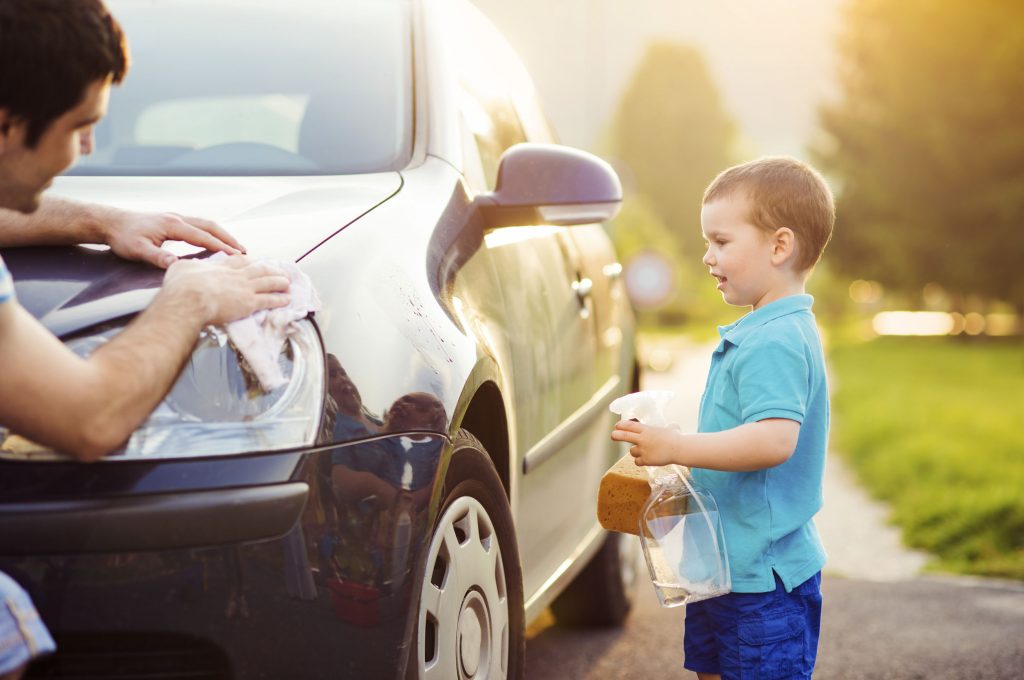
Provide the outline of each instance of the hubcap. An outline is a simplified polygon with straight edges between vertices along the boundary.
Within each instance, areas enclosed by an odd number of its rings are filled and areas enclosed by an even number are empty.
[[[490,638],[489,625],[485,625],[487,618],[486,604],[478,592],[472,591],[467,597],[460,618],[458,642],[463,673],[470,678],[476,674],[481,662],[481,653],[489,650],[483,646],[483,641]],[[488,660],[483,658],[484,666],[488,666]]]
[[[460,497],[451,504],[441,518],[428,550],[425,576],[421,590],[415,661],[420,679],[427,680],[497,680],[508,676],[509,613],[505,576],[497,535],[490,517],[481,503],[472,497]]]

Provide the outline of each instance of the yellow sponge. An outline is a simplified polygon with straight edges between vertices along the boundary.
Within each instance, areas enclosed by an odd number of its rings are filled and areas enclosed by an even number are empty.
[[[603,476],[600,483],[597,502],[597,513],[600,524],[607,530],[638,535],[640,514],[650,495],[649,477],[646,471],[635,464],[632,456],[627,454],[613,465]]]

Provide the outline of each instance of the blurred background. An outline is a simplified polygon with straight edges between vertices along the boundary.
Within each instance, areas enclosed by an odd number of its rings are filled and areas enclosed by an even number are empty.
[[[529,68],[562,142],[596,152],[614,163],[626,187],[627,200],[610,229],[625,267],[625,278],[642,326],[641,345],[647,372],[669,372],[688,348],[700,349],[717,336],[716,325],[736,320],[745,310],[725,305],[701,263],[700,198],[711,178],[728,165],[765,155],[788,154],[812,163],[826,175],[838,199],[836,232],[809,284],[827,348],[833,391],[832,455],[842,457],[871,495],[888,503],[905,545],[927,552],[929,570],[1024,580],[1024,67],[1024,3],[1017,0],[704,0],[474,0],[508,38]]]

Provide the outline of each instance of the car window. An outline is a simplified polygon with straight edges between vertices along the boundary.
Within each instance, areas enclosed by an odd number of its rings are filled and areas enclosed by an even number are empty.
[[[412,143],[412,59],[409,5],[402,0],[303,0],[315,11],[297,12],[292,4],[271,0],[211,4],[198,0],[111,0],[111,7],[130,37],[131,67],[124,83],[112,90],[108,115],[97,127],[95,153],[82,159],[71,174],[148,175],[350,174],[400,168],[409,161]]]
[[[458,102],[464,125],[471,133],[476,145],[488,189],[494,189],[500,155],[510,146],[527,141],[552,142],[553,136],[537,100],[533,83],[518,57],[501,34],[480,11],[468,3],[457,0],[449,5],[449,48],[452,52],[452,60],[458,70],[460,90]],[[475,159],[465,159],[467,167],[475,166]]]
[[[309,95],[268,94],[264,95],[230,95],[181,98],[153,103],[140,113],[135,124],[134,139],[139,145],[156,146],[194,146],[205,147],[230,142],[259,141],[298,153],[301,124],[309,102]]]

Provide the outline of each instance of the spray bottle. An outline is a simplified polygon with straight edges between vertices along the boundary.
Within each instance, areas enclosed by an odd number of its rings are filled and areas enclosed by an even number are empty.
[[[708,491],[694,487],[685,468],[674,464],[660,467],[644,466],[650,480],[651,494],[640,515],[639,534],[645,558],[657,596],[662,606],[673,607],[721,595],[731,591],[731,577],[722,529],[716,502]],[[644,424],[661,427],[669,425],[663,411],[675,394],[671,391],[641,391],[618,398],[610,404],[610,410],[625,419],[634,419]]]

